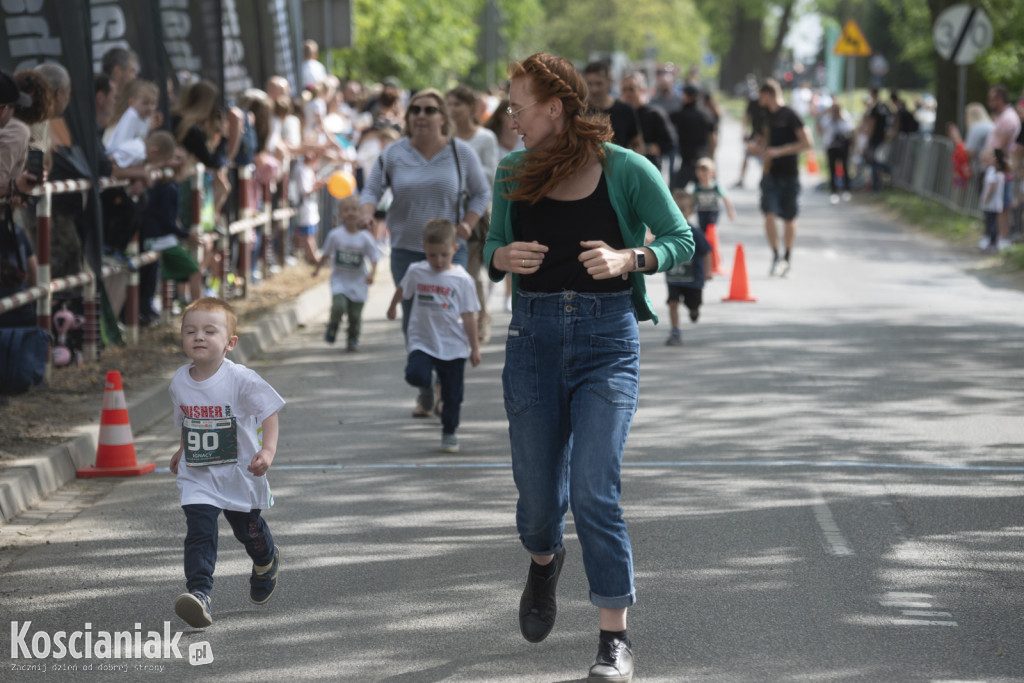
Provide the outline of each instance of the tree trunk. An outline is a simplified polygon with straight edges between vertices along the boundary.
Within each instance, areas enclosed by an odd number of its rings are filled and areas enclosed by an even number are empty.
[[[771,49],[767,54],[768,62],[773,68],[778,62],[782,49],[784,40],[788,32],[792,16],[792,12],[794,4],[794,0],[790,0],[783,8],[783,14],[780,19],[778,32],[776,36],[774,44]]]
[[[735,85],[744,81],[748,73],[753,73],[758,79],[772,75],[774,62],[769,61],[762,39],[762,24],[759,18],[748,18],[741,4],[737,4],[731,31],[732,35],[731,48],[723,57],[720,75],[720,87],[730,93]]]

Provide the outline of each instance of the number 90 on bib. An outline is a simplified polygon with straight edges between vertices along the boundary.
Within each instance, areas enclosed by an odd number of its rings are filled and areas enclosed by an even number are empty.
[[[182,435],[186,465],[190,467],[200,467],[236,463],[238,458],[237,424],[234,418],[210,419],[185,418],[182,427]]]

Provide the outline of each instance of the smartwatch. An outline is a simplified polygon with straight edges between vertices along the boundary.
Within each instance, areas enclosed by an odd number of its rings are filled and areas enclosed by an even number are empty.
[[[637,271],[643,271],[646,265],[646,261],[645,252],[641,249],[634,249],[633,252],[635,256],[636,268]]]

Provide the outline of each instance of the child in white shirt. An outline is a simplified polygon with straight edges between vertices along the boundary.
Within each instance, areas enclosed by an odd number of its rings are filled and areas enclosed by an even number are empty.
[[[315,264],[319,261],[316,244],[316,238],[320,220],[319,203],[316,194],[327,182],[317,178],[317,167],[318,157],[316,151],[310,149],[296,163],[292,170],[291,182],[295,193],[295,202],[298,206],[294,239],[295,248],[302,250],[308,263]]]
[[[325,340],[333,345],[343,317],[347,315],[348,319],[346,352],[358,351],[363,306],[368,297],[369,287],[373,282],[380,253],[375,240],[369,232],[358,228],[358,199],[352,195],[339,201],[339,215],[342,225],[334,228],[328,233],[321,250],[321,254],[313,273],[314,278],[329,259],[331,266],[331,279],[332,305]]]
[[[151,129],[158,127],[152,125],[159,97],[159,91],[155,83],[142,79],[137,79],[127,86],[126,94],[128,105],[118,121],[105,145],[105,153],[121,168],[142,164],[146,159],[145,141]]]
[[[985,149],[982,153],[981,160],[986,166],[980,204],[984,215],[987,246],[982,239],[983,248],[990,250],[995,250],[999,249],[998,228],[998,217],[1004,209],[1004,200],[1006,177],[1008,169],[1004,151],[1000,149]]]
[[[396,320],[398,304],[404,299],[413,299],[407,334],[408,359],[405,374],[406,381],[421,391],[413,417],[427,417],[434,406],[432,374],[436,370],[440,384],[442,432],[441,451],[451,453],[460,451],[455,431],[458,426],[463,395],[465,362],[467,357],[475,368],[481,361],[476,316],[480,306],[472,277],[460,266],[452,263],[458,244],[454,223],[444,219],[434,219],[427,222],[423,231],[423,245],[427,260],[412,264],[396,290],[387,312],[387,319]]]
[[[267,602],[275,590],[281,554],[260,512],[274,505],[266,474],[276,454],[278,435],[278,414],[285,402],[257,373],[226,358],[226,354],[237,345],[237,318],[229,304],[216,298],[204,298],[191,303],[183,312],[181,332],[182,348],[192,362],[176,371],[169,388],[177,426],[181,429],[181,442],[170,463],[170,471],[176,474],[187,525],[184,547],[184,563],[187,591],[175,600],[175,613],[195,629],[212,625],[210,606],[217,552],[218,518],[222,512],[253,562],[248,599],[256,605]]]

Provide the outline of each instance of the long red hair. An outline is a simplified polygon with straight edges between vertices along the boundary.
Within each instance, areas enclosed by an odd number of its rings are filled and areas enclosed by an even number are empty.
[[[533,204],[549,193],[563,181],[595,159],[604,160],[605,156],[602,144],[612,139],[612,131],[607,118],[588,114],[586,103],[588,91],[585,81],[572,63],[564,58],[544,53],[537,53],[521,61],[512,62],[508,68],[509,79],[529,78],[529,89],[539,103],[559,97],[568,120],[566,127],[548,147],[542,150],[532,150],[520,157],[521,163],[511,168],[512,174],[505,179],[506,186],[513,185],[514,189],[502,193],[511,201],[528,201]]]

